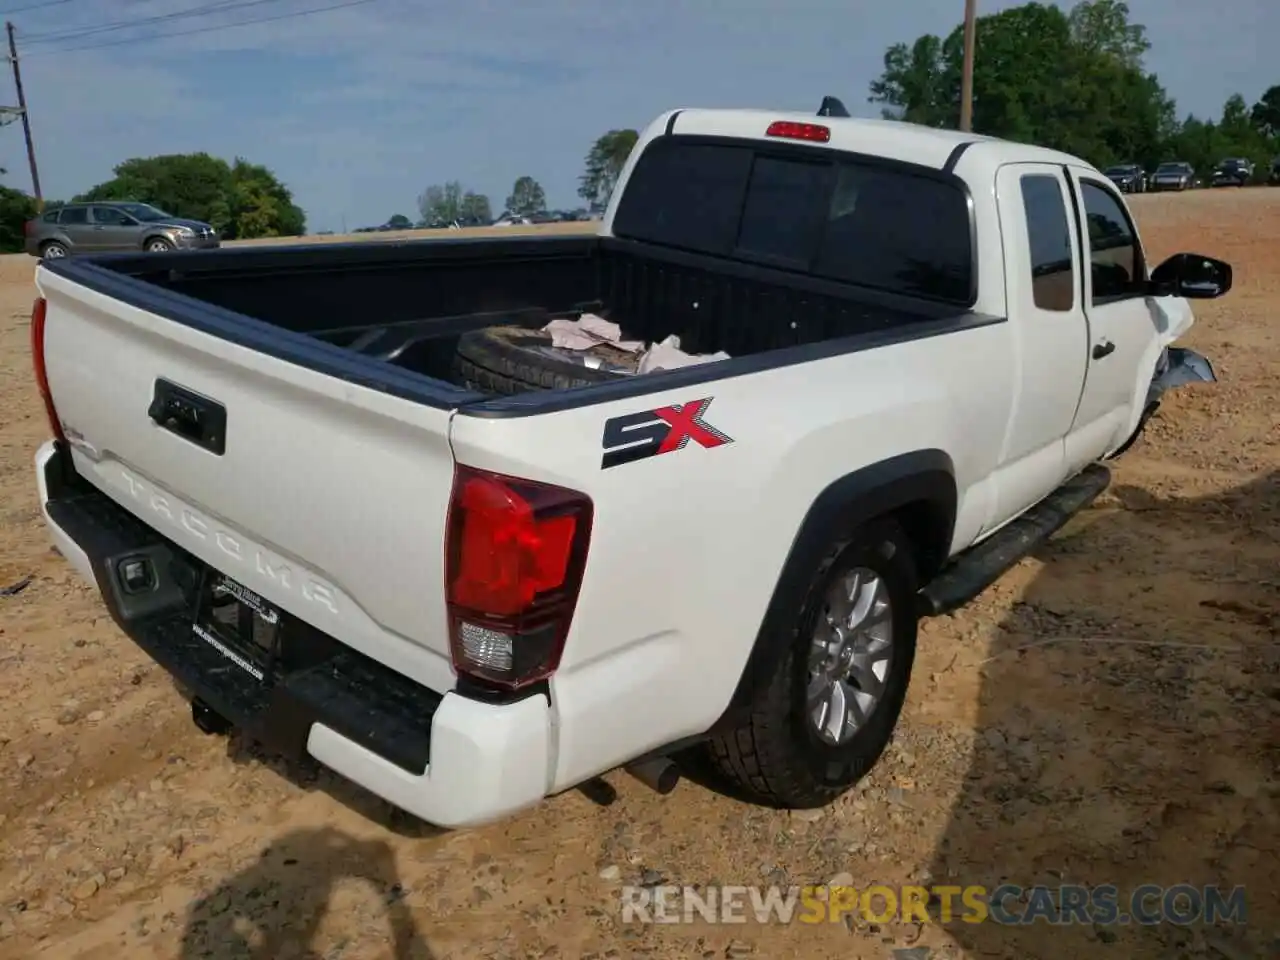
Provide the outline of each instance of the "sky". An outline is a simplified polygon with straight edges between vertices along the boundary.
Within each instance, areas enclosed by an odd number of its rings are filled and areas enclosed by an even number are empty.
[[[964,0],[649,0],[592,4],[579,0],[160,0],[0,0],[0,14],[14,23],[45,198],[66,198],[110,177],[115,164],[128,157],[198,151],[266,164],[290,187],[313,232],[380,224],[398,212],[417,219],[417,198],[428,185],[453,180],[490,196],[497,214],[518,175],[531,174],[545,187],[550,208],[577,208],[577,180],[592,141],[611,128],[641,128],[663,111],[677,107],[745,107],[816,110],[824,95],[838,95],[854,115],[879,116],[879,106],[867,102],[868,84],[881,72],[885,48],[928,32],[945,35],[962,19]],[[1153,47],[1146,60],[1185,113],[1216,117],[1228,95],[1240,91],[1250,104],[1280,77],[1272,41],[1280,35],[1280,1],[1251,0],[1212,5],[1192,0],[1129,0],[1133,21],[1145,24]],[[30,190],[20,123],[0,128],[0,162],[9,185]],[[979,15],[1016,5],[1016,0],[978,0]],[[16,103],[9,78],[0,78],[0,102]],[[343,3],[339,10],[284,17]],[[154,19],[199,9],[204,15]],[[126,22],[129,29],[87,31]],[[269,17],[282,19],[206,30]]]

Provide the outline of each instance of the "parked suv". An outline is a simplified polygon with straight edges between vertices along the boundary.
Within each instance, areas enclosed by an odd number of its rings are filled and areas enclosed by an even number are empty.
[[[1212,173],[1211,186],[1215,187],[1224,186],[1233,186],[1242,187],[1248,184],[1252,179],[1254,171],[1254,164],[1246,158],[1225,158],[1217,165]]]
[[[1104,174],[1110,180],[1124,193],[1141,193],[1147,190],[1147,175],[1140,165],[1134,164],[1119,164],[1107,168]]]
[[[47,259],[60,259],[70,255],[140,250],[151,252],[215,248],[220,246],[219,234],[208,223],[174,216],[149,204],[135,202],[106,202],[102,203],[71,203],[25,223],[25,247],[28,254]]]

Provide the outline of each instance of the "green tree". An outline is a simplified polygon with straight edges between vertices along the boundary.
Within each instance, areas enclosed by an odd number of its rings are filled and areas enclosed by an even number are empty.
[[[228,239],[296,235],[305,231],[305,217],[302,210],[293,203],[290,191],[265,167],[237,158],[233,165],[206,153],[193,153],[128,159],[116,167],[112,179],[93,187],[73,199],[80,201],[107,200],[129,200],[150,203],[174,215],[208,222]]]
[[[435,223],[448,222],[458,219],[461,214],[464,191],[460,181],[450,181],[444,184],[428,186],[417,201],[423,224],[429,225]]]
[[[597,139],[587,154],[584,173],[580,177],[578,195],[589,204],[594,211],[606,205],[619,176],[638,139],[638,131],[631,129],[615,129],[609,131]]]
[[[1253,126],[1266,137],[1275,140],[1280,140],[1280,83],[1267,89],[1251,109],[1250,116]],[[1280,148],[1280,142],[1274,145]]]
[[[1247,157],[1255,163],[1255,176],[1264,175],[1277,148],[1276,140],[1254,122],[1254,112],[1249,109],[1243,96],[1234,93],[1224,104],[1220,121],[1204,120],[1189,115],[1168,141],[1168,153],[1193,164],[1199,173],[1208,174],[1215,164],[1228,157]]]
[[[404,230],[411,229],[413,224],[409,217],[398,213],[391,216],[386,222],[386,226],[395,230]]]
[[[884,73],[870,84],[870,102],[883,104],[882,114],[884,118],[936,127],[948,127],[958,124],[959,116],[960,72],[952,57],[944,55],[943,42],[939,37],[930,34],[919,37],[910,47],[904,43],[895,43],[884,54]]]
[[[283,236],[299,236],[305,234],[305,214],[293,201],[291,193],[265,166],[250,163],[245,159],[237,157],[231,168],[232,191],[231,202],[232,225],[229,237],[244,238]]]
[[[1078,50],[1088,56],[1110,56],[1126,67],[1141,68],[1143,55],[1151,48],[1143,25],[1129,23],[1130,12],[1127,3],[1116,0],[1095,0],[1076,5],[1068,16],[1071,37]]]
[[[463,195],[460,206],[460,211],[463,218],[489,223],[493,220],[490,199],[486,194],[479,194],[468,190]]]
[[[1249,137],[1257,133],[1251,121],[1248,107],[1243,96],[1238,93],[1231,95],[1224,104],[1220,125],[1224,133],[1239,137]]]
[[[0,251],[5,253],[20,252],[24,249],[25,238],[24,227],[25,223],[37,215],[37,206],[35,198],[19,190],[5,186],[0,186]]]
[[[1174,106],[1154,75],[1143,72],[1141,59],[1148,46],[1143,27],[1129,22],[1127,5],[1113,0],[1084,0],[1067,15],[1056,6],[1032,2],[977,19],[975,47],[973,125],[976,132],[1063,149],[1101,164],[1124,160],[1156,162],[1163,140],[1175,129]],[[960,24],[944,39],[928,34],[910,44],[898,43],[886,50],[883,73],[870,85],[870,101],[882,104],[887,117],[938,127],[955,127],[959,118],[963,31]]]
[[[1196,169],[1198,174],[1206,173],[1212,166],[1215,161],[1218,148],[1218,134],[1216,122],[1203,120],[1188,114],[1165,144],[1164,160],[1175,160],[1188,162]]]
[[[524,216],[545,212],[546,208],[546,201],[545,192],[539,183],[533,178],[529,176],[520,176],[514,183],[511,194],[506,199],[506,209],[513,214]]]

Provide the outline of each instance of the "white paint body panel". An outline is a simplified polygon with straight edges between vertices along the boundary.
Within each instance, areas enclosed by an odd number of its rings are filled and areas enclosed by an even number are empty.
[[[953,168],[970,188],[978,247],[978,313],[1008,317],[1008,321],[616,401],[522,417],[482,418],[436,410],[349,384],[172,323],[41,271],[38,283],[49,304],[47,354],[50,383],[60,417],[76,440],[75,467],[104,492],[187,549],[323,631],[439,692],[455,686],[447,654],[442,567],[447,504],[455,462],[581,490],[592,498],[596,515],[580,599],[550,697],[497,708],[449,694],[434,721],[431,766],[414,778],[323,727],[313,727],[309,749],[321,761],[408,810],[440,824],[461,825],[503,815],[673,741],[705,731],[725,709],[739,678],[792,540],[817,494],[840,477],[902,453],[935,448],[951,456],[959,496],[952,555],[1007,523],[1088,462],[1118,447],[1135,425],[1159,349],[1191,325],[1183,300],[1143,301],[1095,318],[1084,294],[1070,313],[1045,314],[1031,302],[1027,237],[1017,179],[1020,170],[1055,174],[1070,204],[1063,168],[1103,178],[1074,158],[1037,148],[900,124],[750,111],[688,111],[676,118],[675,132],[759,138],[774,119],[822,122],[833,129],[829,146],[942,168],[958,144],[976,139]],[[601,434],[607,418],[713,396],[704,418],[734,441],[711,451],[692,443],[677,453],[601,470]],[[155,428],[146,417],[153,381],[162,376],[225,402],[229,419],[227,455],[216,458]],[[1127,340],[1095,380],[1086,355],[1099,327]],[[642,133],[600,227],[609,236],[619,197],[645,144],[664,132],[670,113]],[[83,573],[88,563],[55,527],[54,540]],[[1145,338],[1133,318],[1138,309],[1155,318]],[[1084,267],[1073,239],[1075,270]]]
[[[291,365],[138,309],[41,270],[36,283],[48,303],[45,363],[58,414],[72,442],[76,469],[97,487],[184,548],[300,618],[437,690],[453,687],[445,630],[441,544],[454,463],[448,440],[449,414]],[[228,410],[226,454],[218,457],[157,427],[147,416],[157,377],[221,401]]]

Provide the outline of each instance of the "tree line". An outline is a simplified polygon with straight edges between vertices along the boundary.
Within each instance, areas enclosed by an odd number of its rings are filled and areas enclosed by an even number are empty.
[[[203,152],[127,159],[113,169],[113,177],[73,197],[72,202],[123,200],[147,202],[175,216],[203,221],[216,228],[225,239],[244,239],[304,235],[306,228],[305,212],[294,203],[291,192],[270,169],[237,156],[231,163]],[[23,250],[23,224],[38,214],[35,198],[11,187],[0,186],[0,252]],[[65,201],[46,200],[45,211],[59,208]]]
[[[1142,62],[1151,47],[1144,25],[1132,22],[1128,5],[1120,0],[1083,0],[1065,14],[1058,6],[1033,1],[976,20],[972,126],[975,133],[1060,149],[1103,168],[1118,163],[1138,163],[1148,170],[1165,161],[1184,161],[1205,172],[1227,157],[1247,157],[1255,163],[1255,178],[1265,179],[1280,151],[1280,83],[1262,91],[1252,105],[1238,92],[1227,99],[1218,120],[1189,115],[1179,120],[1175,101]],[[959,127],[964,25],[958,24],[945,38],[929,34],[890,46],[883,56],[883,72],[871,83],[869,102],[881,104],[883,117],[945,129]],[[586,157],[577,193],[595,213],[604,207],[639,135],[635,129],[614,129],[595,140]],[[419,200],[424,221],[488,218],[489,200],[454,183],[428,188]],[[507,212],[527,216],[545,211],[545,194],[531,177],[520,177],[506,201]]]
[[[1058,6],[1032,2],[976,19],[972,125],[974,132],[1053,148],[1077,155],[1101,168],[1117,163],[1138,163],[1149,169],[1161,162],[1179,160],[1206,171],[1228,156],[1253,159],[1257,174],[1264,177],[1280,148],[1280,83],[1262,92],[1251,106],[1241,93],[1228,98],[1217,121],[1189,115],[1179,120],[1175,101],[1142,62],[1151,45],[1143,25],[1132,22],[1128,5],[1120,0],[1084,0],[1065,14]],[[963,25],[959,24],[944,38],[931,34],[891,46],[884,55],[883,72],[871,85],[869,102],[882,104],[884,117],[944,128],[958,127],[963,56]]]
[[[490,224],[494,219],[491,202],[488,196],[465,188],[456,180],[427,187],[418,199],[418,207],[421,217],[418,226],[441,226],[455,222],[479,224]],[[546,191],[532,176],[522,175],[516,179],[505,203],[503,215],[528,216],[547,212]],[[404,214],[397,214],[388,221],[388,227],[404,227],[412,225]]]
[[[605,207],[614,185],[638,138],[638,132],[633,129],[609,130],[594,142],[585,159],[584,171],[579,180],[578,196],[587,204],[581,212],[598,213]],[[489,196],[466,189],[459,180],[428,186],[418,198],[419,226],[440,226],[455,222],[466,224],[491,223],[494,219]],[[532,176],[522,175],[516,179],[499,217],[506,215],[529,217],[547,213],[547,201],[544,188]],[[413,226],[407,215],[395,214],[385,225],[393,230]]]

